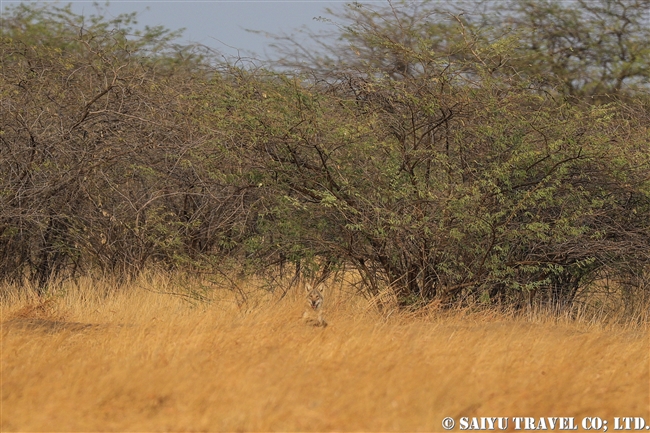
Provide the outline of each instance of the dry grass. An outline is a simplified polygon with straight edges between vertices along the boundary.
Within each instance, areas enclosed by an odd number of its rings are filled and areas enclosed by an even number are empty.
[[[138,288],[102,296],[100,290],[86,285],[39,304],[28,296],[6,298],[2,304],[2,408],[0,429],[27,431],[199,431],[439,431],[443,416],[598,416],[610,419],[615,416],[647,416],[649,407],[649,344],[646,330],[537,319],[510,319],[488,314],[426,314],[416,317],[394,314],[387,319],[354,298],[338,297],[326,304],[327,329],[310,327],[300,321],[303,303],[296,293],[278,302],[261,302],[245,311],[226,298],[194,307],[177,297],[149,292]]]

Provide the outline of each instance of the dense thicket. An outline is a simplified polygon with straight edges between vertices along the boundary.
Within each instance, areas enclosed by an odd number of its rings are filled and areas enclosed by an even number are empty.
[[[573,13],[558,2],[513,2],[501,24],[493,15],[471,16],[436,9],[429,2],[370,9],[355,4],[338,14],[340,38],[315,57],[286,45],[275,70],[219,64],[208,54],[169,44],[173,35],[159,28],[128,37],[133,17],[85,22],[66,8],[19,6],[3,19],[1,89],[3,112],[0,155],[0,279],[17,283],[32,280],[44,288],[51,279],[85,275],[133,275],[149,266],[210,271],[235,264],[261,270],[299,262],[309,275],[345,265],[360,272],[368,295],[390,287],[406,305],[436,299],[519,305],[542,302],[569,306],[597,285],[635,294],[632,303],[647,295],[650,252],[650,120],[648,112],[648,50],[641,42],[646,36],[644,1],[581,1]]]
[[[34,281],[42,288],[53,278],[66,278],[85,274],[130,276],[157,262],[171,269],[183,265],[203,255],[231,249],[238,240],[238,227],[246,223],[246,191],[236,180],[225,179],[233,168],[225,150],[211,141],[210,126],[197,114],[207,99],[198,102],[194,95],[202,93],[202,83],[217,72],[206,70],[206,62],[187,47],[175,47],[168,42],[175,36],[162,29],[150,29],[133,37],[133,16],[122,16],[108,23],[97,17],[83,19],[66,8],[19,6],[3,22],[1,87],[3,115],[0,155],[0,172],[2,207],[0,215],[0,279],[13,282]]]

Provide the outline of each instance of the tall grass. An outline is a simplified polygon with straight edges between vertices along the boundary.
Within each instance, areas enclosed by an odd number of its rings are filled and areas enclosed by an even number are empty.
[[[224,291],[211,294],[208,302],[187,302],[195,298],[157,293],[174,291],[173,284],[159,276],[121,288],[89,282],[65,287],[46,301],[37,300],[27,291],[9,293],[7,287],[0,309],[2,317],[2,409],[0,427],[3,431],[195,431],[440,431],[442,417],[479,416],[648,416],[649,400],[649,336],[643,327],[611,325],[545,315],[539,312],[518,317],[485,312],[442,312],[435,309],[408,314],[395,311],[380,313],[364,300],[332,286],[326,301],[327,329],[306,326],[300,319],[303,308],[302,292],[292,292],[283,298],[259,293],[245,305]]]

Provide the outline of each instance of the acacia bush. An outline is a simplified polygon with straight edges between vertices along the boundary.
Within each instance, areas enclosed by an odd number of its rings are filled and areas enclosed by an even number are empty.
[[[257,130],[267,156],[276,163],[272,173],[289,180],[277,184],[289,210],[277,210],[277,219],[289,227],[288,238],[295,241],[295,230],[313,228],[303,240],[329,264],[335,257],[354,264],[365,278],[367,291],[376,294],[386,285],[395,289],[405,303],[434,299],[497,301],[510,305],[543,302],[556,306],[572,305],[581,291],[587,291],[606,277],[627,285],[626,268],[635,276],[646,275],[648,259],[648,137],[646,52],[635,43],[645,35],[643,2],[602,2],[581,2],[572,20],[582,20],[577,30],[561,17],[571,12],[554,2],[541,2],[561,25],[554,27],[535,20],[540,8],[513,7],[505,24],[467,17],[429,2],[374,8],[356,4],[333,14],[340,22],[340,38],[316,56],[299,41],[278,37],[280,57],[275,62],[281,69],[293,69],[302,87],[255,119],[265,126],[287,106],[292,107],[280,141],[270,129]],[[564,55],[554,49],[564,36],[583,41],[579,54],[567,49],[565,67],[557,64]],[[584,43],[609,24],[613,30],[599,35],[605,44]],[[548,42],[527,42],[535,37]]]
[[[330,47],[338,55],[290,63],[285,56],[265,69],[254,64],[234,66],[216,60],[209,52],[172,44],[173,34],[157,28],[129,37],[130,16],[108,23],[96,17],[88,24],[65,8],[19,6],[3,25],[1,87],[3,111],[0,158],[0,280],[18,283],[31,280],[44,289],[52,279],[92,275],[132,276],[153,265],[176,271],[228,272],[230,264],[261,273],[291,263],[309,277],[345,267],[362,275],[362,293],[372,296],[391,289],[404,305],[419,305],[438,298],[446,303],[476,303],[520,307],[536,303],[568,308],[603,285],[624,291],[627,306],[646,296],[650,238],[650,170],[648,99],[638,87],[620,86],[606,98],[591,98],[595,93],[568,91],[559,75],[540,80],[539,50],[521,50],[522,32],[505,31],[495,24],[483,30],[461,15],[436,15],[426,2],[413,11],[396,8],[369,10],[353,4],[343,17],[352,22],[341,28],[344,44]]]
[[[637,98],[650,90],[650,49],[646,42],[650,36],[650,0],[579,0],[570,3],[548,0],[518,0],[499,3],[493,13],[483,15],[484,20],[495,28],[508,28],[517,33],[517,54],[510,63],[519,70],[556,89],[568,97],[586,99],[592,102],[605,102],[623,98]]]
[[[393,77],[376,69],[330,73],[331,83],[296,86],[295,81],[285,81],[284,92],[264,91],[268,98],[256,106],[248,129],[259,158],[270,160],[265,169],[274,204],[265,219],[271,235],[284,234],[287,251],[296,250],[296,242],[329,262],[336,260],[352,263],[364,276],[369,293],[378,293],[382,287],[393,286],[405,303],[436,298],[495,300],[520,305],[534,298],[552,303],[571,305],[581,287],[600,278],[602,271],[634,262],[633,267],[644,267],[648,259],[648,184],[647,115],[643,108],[619,105],[576,105],[551,96],[514,72],[493,69],[494,58],[477,57],[468,69],[466,58],[479,47],[467,46],[468,54],[453,62],[444,54],[406,50],[401,54],[420,72],[412,77]],[[483,56],[507,56],[506,46],[481,46]],[[243,112],[254,104],[244,101],[237,111]]]
[[[232,222],[245,194],[235,183],[226,182],[204,167],[216,155],[201,148],[210,134],[192,118],[195,103],[190,95],[201,90],[193,83],[209,74],[206,62],[189,48],[170,45],[175,35],[158,27],[139,34],[131,29],[134,16],[121,16],[109,22],[95,16],[85,19],[72,13],[69,7],[19,5],[3,18],[1,52],[3,68],[0,73],[3,114],[0,155],[0,280],[17,283],[30,280],[43,289],[51,280],[89,274],[131,277],[150,265],[160,264],[169,269],[197,264],[200,256],[220,241],[220,232],[236,240]],[[228,169],[227,160],[220,160],[220,168]]]

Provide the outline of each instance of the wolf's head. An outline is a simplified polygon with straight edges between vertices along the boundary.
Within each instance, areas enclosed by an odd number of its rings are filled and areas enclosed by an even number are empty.
[[[322,306],[323,300],[323,286],[321,285],[313,286],[309,283],[305,285],[307,303],[308,303],[309,307],[316,311],[320,310]]]

